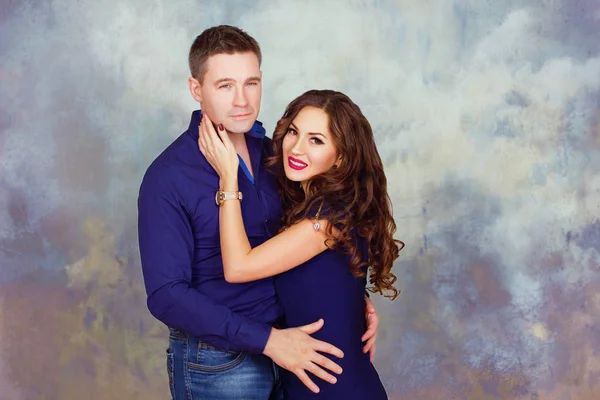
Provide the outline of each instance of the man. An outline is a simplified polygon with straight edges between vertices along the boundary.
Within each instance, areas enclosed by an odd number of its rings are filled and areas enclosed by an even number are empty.
[[[272,278],[243,284],[230,284],[224,280],[218,229],[218,207],[215,203],[215,194],[219,187],[219,177],[199,151],[197,143],[201,111],[194,111],[188,129],[154,160],[144,176],[138,199],[138,221],[140,253],[150,312],[170,328],[169,347],[167,351],[167,367],[171,392],[174,398],[231,399],[257,399],[280,398],[276,364],[293,372],[313,391],[319,391],[307,372],[331,383],[336,382],[332,373],[340,373],[339,366],[319,352],[341,357],[343,353],[332,345],[314,339],[309,335],[322,328],[323,320],[301,327],[281,329],[283,312],[277,300]],[[236,27],[220,26],[205,30],[193,43],[189,56],[191,75],[188,82],[191,94],[214,123],[223,125],[240,156],[239,188],[243,194],[242,209],[246,231],[253,247],[262,243],[278,231],[282,210],[274,177],[263,168],[264,158],[271,153],[271,144],[257,118],[262,94],[261,54],[258,42]],[[367,343],[364,350],[374,352],[378,318],[369,300]]]

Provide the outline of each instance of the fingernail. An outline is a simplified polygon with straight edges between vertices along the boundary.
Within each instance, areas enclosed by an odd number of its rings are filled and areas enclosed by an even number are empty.
[[[336,380],[333,376],[330,380],[331,383],[334,384],[337,382],[337,378]]]
[[[218,124],[218,129],[222,131],[224,130],[224,128],[222,124]]]

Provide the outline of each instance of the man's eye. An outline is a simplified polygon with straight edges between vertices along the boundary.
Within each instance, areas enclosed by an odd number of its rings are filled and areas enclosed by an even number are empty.
[[[229,84],[226,84],[219,86],[219,89],[228,89],[232,86]]]

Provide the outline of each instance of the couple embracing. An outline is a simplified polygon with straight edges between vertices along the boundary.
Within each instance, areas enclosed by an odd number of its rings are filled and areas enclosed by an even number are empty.
[[[155,159],[145,174],[138,197],[138,229],[141,260],[150,313],[169,327],[169,342],[166,359],[171,394],[174,399],[387,399],[386,392],[371,361],[376,348],[378,316],[365,288],[369,279],[370,290],[394,299],[398,294],[391,269],[404,243],[393,238],[395,228],[383,165],[375,145],[372,128],[358,106],[342,93],[330,90],[310,90],[289,103],[270,140],[258,119],[262,92],[261,52],[258,43],[244,31],[227,25],[209,28],[196,38],[189,52],[190,77],[188,83],[192,97],[201,104],[201,110],[193,111],[188,129]]]

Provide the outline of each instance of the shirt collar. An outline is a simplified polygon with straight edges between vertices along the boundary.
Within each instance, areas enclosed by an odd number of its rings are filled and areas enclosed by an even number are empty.
[[[199,135],[198,129],[201,119],[201,110],[194,110],[192,114],[188,131],[197,139]],[[262,139],[266,136],[266,131],[261,121],[256,120],[249,132],[246,132],[246,134],[255,138]]]

